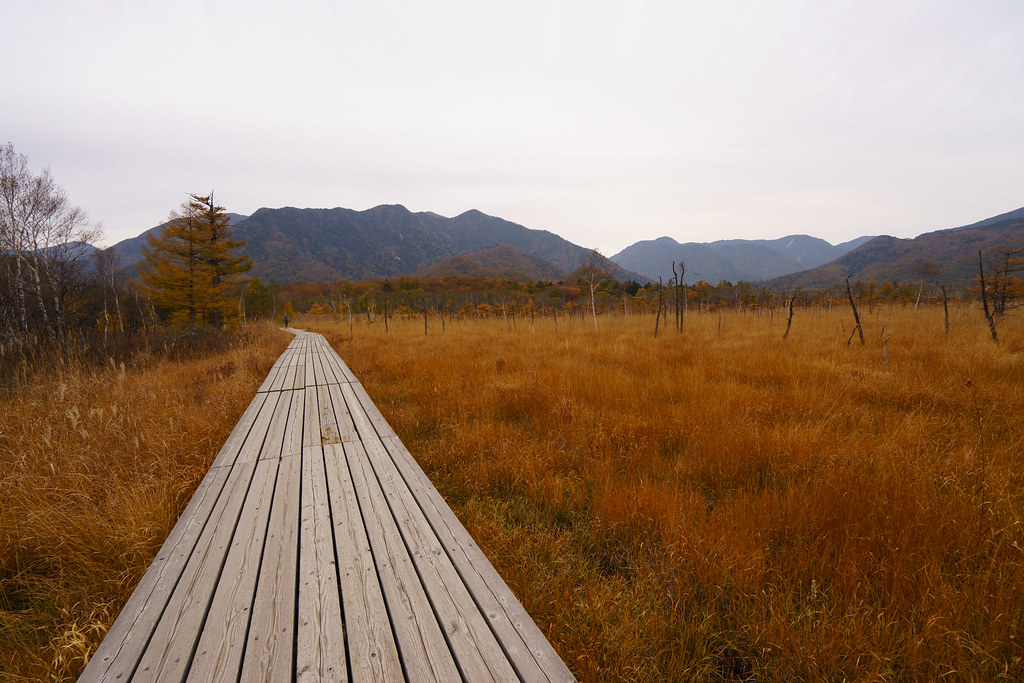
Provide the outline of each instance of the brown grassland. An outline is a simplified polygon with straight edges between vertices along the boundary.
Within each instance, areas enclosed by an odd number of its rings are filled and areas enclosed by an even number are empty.
[[[1024,319],[1008,317],[1001,322],[1001,345],[994,345],[977,310],[960,309],[945,335],[941,309],[884,308],[862,312],[868,344],[847,346],[852,316],[845,310],[798,309],[788,339],[781,340],[785,320],[758,313],[689,314],[682,335],[665,329],[653,339],[654,316],[602,315],[596,333],[591,321],[517,320],[431,320],[425,337],[422,318],[358,324],[351,342],[348,322],[310,316],[295,323],[326,334],[468,529],[573,670],[582,680],[1024,680]],[[0,399],[0,668],[11,680],[73,677],[106,631],[288,336],[265,328],[235,350],[187,362],[153,361],[35,379]]]
[[[442,332],[435,318],[425,338],[422,318],[390,328],[359,329],[349,344],[347,323],[308,325],[330,339],[486,553],[575,673],[584,680],[746,679],[788,680],[1024,679],[1024,454],[1024,327],[1019,320],[1003,320],[1004,343],[994,345],[977,311],[955,313],[950,335],[943,334],[942,309],[885,308],[863,313],[868,343],[846,347],[853,319],[848,310],[797,311],[788,340],[780,340],[785,321],[754,313],[688,315],[682,336],[666,330],[653,339],[653,317],[602,316],[596,334],[591,321],[519,323],[454,321]]]
[[[140,353],[127,363],[111,362],[86,368],[55,365],[48,371],[8,387],[0,397],[0,681],[74,680],[161,546],[227,436],[250,401],[274,361],[293,337],[268,324],[251,327],[221,350],[183,354],[195,358],[173,361],[173,353]]]

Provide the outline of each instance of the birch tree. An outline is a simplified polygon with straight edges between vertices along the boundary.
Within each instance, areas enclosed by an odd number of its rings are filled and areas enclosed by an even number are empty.
[[[89,225],[87,214],[78,207],[71,205],[63,190],[54,180],[48,168],[36,175],[29,169],[27,156],[16,152],[12,144],[0,145],[0,305],[0,333],[4,341],[20,346],[32,340],[42,339],[60,346],[68,341],[69,313],[82,286],[84,265],[91,250],[90,244],[101,236],[100,228]]]

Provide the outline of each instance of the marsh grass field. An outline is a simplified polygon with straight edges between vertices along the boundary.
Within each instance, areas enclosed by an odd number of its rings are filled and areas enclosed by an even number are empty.
[[[212,348],[167,352],[165,348],[135,354],[130,360],[82,365],[55,363],[9,385],[0,397],[0,681],[74,680],[144,573],[234,425],[291,336],[266,323],[228,336]]]
[[[515,328],[502,321],[430,322],[427,336],[421,320],[357,330],[350,343],[348,325],[308,322],[337,348],[461,519],[581,680],[835,680],[1024,679],[1024,593],[1024,325],[1007,317],[1001,346],[994,345],[977,310],[953,312],[947,336],[941,308],[886,307],[863,313],[866,343],[847,346],[853,320],[848,309],[797,310],[789,337],[783,342],[784,320],[754,313],[688,314],[682,335],[664,328],[655,340],[653,316],[601,316],[596,333],[591,321],[519,320]]]
[[[863,312],[866,344],[847,344],[853,319],[847,309],[797,309],[787,340],[780,316],[738,312],[687,314],[682,334],[663,328],[655,339],[653,315],[605,315],[590,319],[446,320],[416,318],[354,323],[313,315],[292,323],[326,335],[573,672],[583,680],[1021,680],[1024,676],[1024,325],[1019,315],[1001,320],[1001,345],[994,344],[977,309],[957,310],[945,335],[941,308],[885,307]],[[263,327],[230,350],[185,362],[157,361],[37,377],[0,400],[0,680],[68,679],[76,676],[166,536],[228,433],[290,335]]]

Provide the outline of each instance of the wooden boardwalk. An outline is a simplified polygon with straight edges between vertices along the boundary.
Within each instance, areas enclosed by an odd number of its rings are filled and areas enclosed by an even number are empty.
[[[81,681],[290,681],[294,680],[411,681],[573,681],[570,672],[415,462],[345,364],[320,335],[295,330],[297,337],[280,357],[228,439],[167,540],[82,674]]]

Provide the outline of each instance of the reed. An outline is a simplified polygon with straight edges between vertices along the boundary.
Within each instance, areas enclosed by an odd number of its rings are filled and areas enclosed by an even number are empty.
[[[1003,319],[999,347],[991,342],[979,312],[962,310],[944,335],[941,309],[885,308],[862,312],[867,344],[848,346],[852,317],[842,310],[798,309],[786,340],[784,319],[764,313],[689,314],[682,335],[664,329],[653,339],[654,316],[601,316],[598,332],[585,320],[450,320],[414,318],[355,323],[312,316],[294,323],[325,333],[573,671],[584,680],[803,680],[952,679],[1019,680],[1024,678],[1021,626],[1024,613],[1024,321]],[[68,680],[76,676],[146,568],[289,335],[264,326],[226,351],[178,360],[143,354],[121,363],[39,371],[0,398],[0,678]]]
[[[432,316],[425,336],[423,317],[356,326],[319,317],[298,321],[327,336],[571,668],[584,680],[794,680],[963,679],[1024,679],[1021,626],[1024,613],[1024,326],[1019,318],[1003,320],[1002,346],[992,344],[979,313],[964,311],[945,335],[941,309],[887,307],[862,313],[867,344],[847,346],[853,318],[845,310],[798,310],[785,341],[785,321],[762,312],[687,315],[683,334],[663,331],[653,339],[654,316],[602,316],[597,333],[587,321],[506,321],[452,320],[443,327]]]
[[[188,354],[178,347],[134,354],[125,362],[36,365],[23,381],[8,387],[0,406],[0,680],[74,680],[164,541],[225,439],[291,336],[264,324],[231,334]]]

